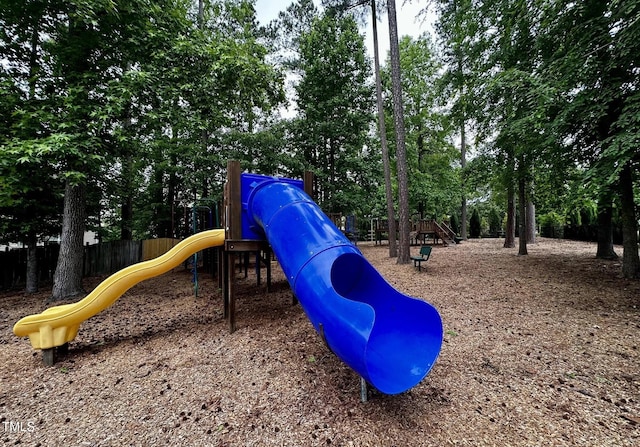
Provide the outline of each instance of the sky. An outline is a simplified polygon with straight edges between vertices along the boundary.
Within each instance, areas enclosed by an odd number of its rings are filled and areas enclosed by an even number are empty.
[[[433,33],[431,24],[429,23],[431,19],[425,22],[417,17],[418,12],[425,7],[426,1],[413,0],[411,4],[407,4],[403,5],[404,0],[396,0],[398,31],[399,36],[409,35],[413,37],[417,37],[426,31]],[[256,7],[257,17],[261,24],[265,24],[276,18],[279,12],[286,9],[294,0],[256,0]],[[378,25],[380,54],[381,62],[386,59],[389,48],[388,25],[388,16],[385,14],[378,18]],[[373,40],[371,34],[371,26],[369,23],[367,27],[364,31],[369,55],[373,59]],[[314,2],[319,5],[319,1]]]

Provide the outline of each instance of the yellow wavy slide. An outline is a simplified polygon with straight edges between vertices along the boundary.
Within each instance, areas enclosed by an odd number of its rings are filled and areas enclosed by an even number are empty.
[[[129,266],[111,275],[96,287],[91,293],[81,300],[75,303],[52,307],[39,314],[24,317],[15,324],[13,330],[18,337],[29,337],[33,349],[48,349],[64,345],[74,339],[77,334],[80,324],[113,304],[116,300],[130,288],[143,280],[160,275],[179,265],[193,254],[206,248],[223,245],[225,238],[225,230],[207,230],[191,236],[179,243],[166,253],[157,258]]]

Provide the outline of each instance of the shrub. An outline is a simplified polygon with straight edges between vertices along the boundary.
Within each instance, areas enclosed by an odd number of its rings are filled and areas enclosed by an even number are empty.
[[[563,238],[563,229],[565,224],[565,220],[562,216],[555,212],[550,212],[540,216],[539,221],[541,230],[541,236],[545,237],[556,238]]]
[[[488,220],[489,234],[492,237],[497,237],[501,231],[502,227],[502,220],[499,211],[495,208],[492,207],[489,212]]]
[[[452,214],[450,217],[450,226],[453,231],[455,234],[459,234],[460,228],[459,221],[458,223],[458,218],[456,214]]]
[[[469,231],[469,238],[479,238],[481,234],[481,221],[480,216],[477,209],[474,209],[472,213],[470,218]]]

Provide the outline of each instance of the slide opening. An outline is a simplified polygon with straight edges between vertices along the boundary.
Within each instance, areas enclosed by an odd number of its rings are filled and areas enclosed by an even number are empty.
[[[379,390],[387,394],[397,394],[414,386],[424,378],[435,362],[441,348],[443,333],[442,321],[436,309],[427,302],[406,296],[393,288],[362,255],[355,253],[347,253],[338,257],[332,265],[331,278],[334,290],[343,297],[347,299],[366,303],[373,307],[375,314],[375,323],[366,348],[365,361],[369,382]]]

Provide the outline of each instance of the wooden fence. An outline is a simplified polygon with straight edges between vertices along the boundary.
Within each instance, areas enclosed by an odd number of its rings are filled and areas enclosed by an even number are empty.
[[[139,262],[155,258],[163,254],[179,242],[178,239],[161,238],[142,241],[116,241],[84,246],[83,276],[107,275]],[[22,287],[25,285],[27,264],[27,248],[20,248],[0,252],[0,290]],[[37,247],[38,280],[40,284],[52,281],[59,253],[59,244],[48,244],[43,247]]]
[[[180,242],[180,239],[164,238],[154,239],[144,240],[142,243],[142,261],[153,259],[160,256],[168,251]]]
[[[143,241],[130,241],[124,240],[85,246],[83,269],[83,276],[93,276],[113,273],[135,263],[140,262],[142,254]]]
[[[24,285],[26,282],[27,258],[27,249],[14,249],[0,252],[0,290],[8,289]],[[37,247],[36,253],[38,268],[38,279],[39,283],[47,282],[52,280],[59,253],[59,244],[48,244],[41,247]]]

